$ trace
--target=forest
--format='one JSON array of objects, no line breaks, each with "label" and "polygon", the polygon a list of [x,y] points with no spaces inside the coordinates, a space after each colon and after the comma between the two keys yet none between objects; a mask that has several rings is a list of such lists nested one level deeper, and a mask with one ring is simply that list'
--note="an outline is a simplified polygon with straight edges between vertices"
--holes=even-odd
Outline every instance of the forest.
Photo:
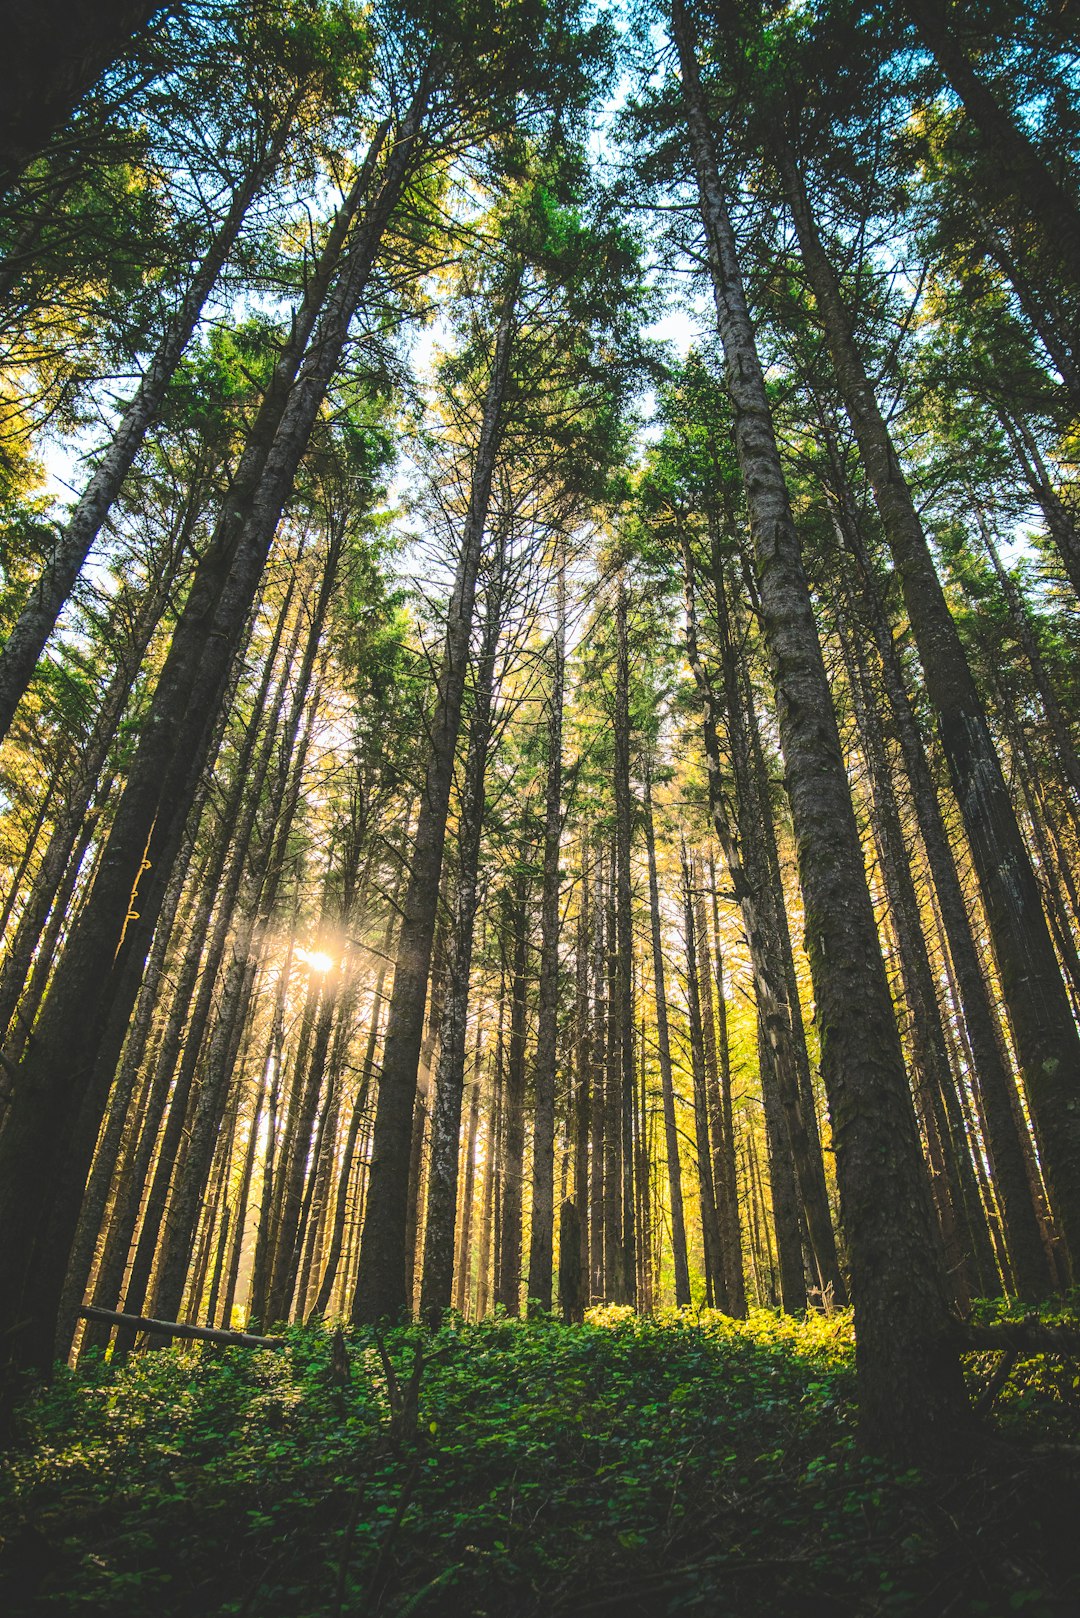
[{"label": "forest", "polygon": [[1080,1601],[1080,13],[1062,0],[10,0],[0,76],[0,1597],[7,1613],[144,1615],[792,1615],[1071,1618]]}]

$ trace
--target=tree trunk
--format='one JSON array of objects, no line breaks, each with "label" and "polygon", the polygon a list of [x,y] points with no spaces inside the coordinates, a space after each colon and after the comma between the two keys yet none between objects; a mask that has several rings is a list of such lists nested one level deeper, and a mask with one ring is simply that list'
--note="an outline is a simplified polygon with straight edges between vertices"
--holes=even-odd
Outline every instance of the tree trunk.
[{"label": "tree trunk", "polygon": [[566,618],[565,558],[560,556],[557,585],[557,623],[551,653],[552,661],[548,699],[547,767],[541,901],[541,931],[537,1035],[533,1070],[534,1084],[532,1199],[527,1297],[530,1312],[551,1310],[554,1230],[554,1146],[560,918],[560,837],[562,826],[562,743]]},{"label": "tree trunk", "polygon": [[679,1144],[676,1115],[659,907],[659,896],[651,784],[651,775],[647,771],[645,781],[645,830],[648,864],[652,953],[655,996],[655,1011],[664,1121],[666,1155],[669,1186],[676,1307],[688,1307],[691,1302]]},{"label": "tree trunk", "polygon": [[140,449],[149,426],[159,412],[167,387],[202,315],[203,308],[236,241],[250,205],[280,158],[292,119],[291,109],[261,156],[245,176],[180,305],[168,323],[158,347],[93,474],[52,551],[0,653],[0,741],[7,735],[17,704],[27,688],[40,655],[86,559],[105,522]]},{"label": "tree trunk", "polygon": [[513,279],[505,294],[499,319],[454,587],[449,609],[441,668],[430,729],[431,745],[405,901],[378,1094],[366,1214],[361,1239],[360,1266],[352,1319],[358,1324],[398,1318],[412,1307],[406,1288],[406,1234],[408,1219],[408,1172],[412,1119],[455,755],[459,732],[477,580],[495,466],[502,434],[513,341],[517,278]]},{"label": "tree trunk", "polygon": [[1057,962],[1038,887],[979,696],[941,586],[913,499],[854,340],[836,276],[820,241],[803,180],[790,145],[779,142],[777,159],[836,374],[897,570],[954,789],[965,824],[1027,1094],[1039,1128],[1051,1197],[1067,1243],[1080,1253],[1080,1040]]},{"label": "tree trunk", "polygon": [[[878,663],[940,909],[949,952],[959,986],[965,1026],[973,1054],[973,1073],[985,1110],[1012,1269],[1021,1297],[1041,1298],[1052,1280],[1032,1192],[1031,1176],[1035,1171],[1018,1094],[973,936],[971,922],[938,797],[905,686],[890,629],[879,606],[850,488],[843,479],[835,437],[827,423],[824,429],[835,476],[836,526],[842,543],[858,564],[857,613],[877,649]],[[851,580],[844,585],[849,601],[857,596]]]},{"label": "tree trunk", "polygon": [[760,1067],[784,1308],[794,1313],[806,1306],[798,1193],[808,1216],[808,1235],[818,1273],[839,1285],[839,1274],[819,1148],[806,1122],[794,1046],[793,1024],[780,945],[781,926],[776,912],[766,847],[772,807],[760,792],[753,766],[746,709],[746,693],[739,675],[735,645],[729,623],[722,571],[714,556],[718,621],[720,627],[726,725],[734,784],[734,808],[729,810],[722,787],[718,729],[718,702],[700,655],[694,587],[694,564],[687,536],[682,543],[687,654],[702,703],[703,731],[712,818],[739,905],[750,950],[759,1020]]},{"label": "tree trunk", "polygon": [[587,1289],[590,1301],[603,1301],[607,1295],[607,1279],[605,1257],[606,1164],[605,1160],[606,1104],[605,1094],[607,1003],[605,966],[607,920],[604,899],[603,859],[598,857],[596,866],[592,966],[593,986],[593,1017],[590,1043],[592,1104],[591,1109],[589,1232],[590,1271]]},{"label": "tree trunk", "polygon": [[522,1268],[522,1237],[524,1161],[529,918],[529,881],[526,869],[528,849],[523,845],[519,854],[519,871],[513,878],[510,899],[510,918],[513,942],[511,997],[511,1012],[506,1069],[502,1153],[503,1181],[502,1186],[498,1273],[495,1300],[512,1318],[520,1315]]},{"label": "tree trunk", "polygon": [[[336,230],[310,286],[296,334],[312,333],[307,355],[293,385],[300,357],[294,340],[281,359],[233,482],[215,538],[204,555],[166,662],[90,896],[63,954],[20,1079],[0,1148],[0,1316],[5,1364],[18,1368],[48,1369],[63,1279],[93,1146],[138,981],[137,966],[153,928],[194,795],[229,667],[244,629],[283,506],[318,412],[346,341],[351,319],[371,273],[380,241],[411,169],[429,89],[423,83],[387,159],[386,172],[317,321],[348,224]],[[140,874],[140,916],[125,927]],[[357,181],[356,207],[367,185],[366,175]],[[103,984],[102,961],[111,963]]]},{"label": "tree trunk", "polygon": [[573,1195],[580,1238],[580,1272],[584,1297],[588,1298],[590,1270],[589,1235],[589,1144],[593,1105],[592,1088],[592,1030],[589,995],[590,978],[589,961],[589,909],[588,894],[589,874],[587,856],[583,850],[575,962],[575,1013],[576,1031],[575,1048],[576,1082],[573,1110]]},{"label": "tree trunk", "polygon": [[687,994],[696,1142],[707,1305],[724,1310],[726,1301],[721,1261],[722,1251],[712,1171],[700,985],[701,977],[698,956],[697,920],[694,899],[695,874],[684,845],[682,849],[682,872]]},{"label": "tree trunk", "polygon": [[729,1312],[735,1318],[746,1318],[746,1298],[742,1241],[740,1224],[732,1094],[732,1079],[725,990],[714,863],[710,854],[710,887],[712,895],[713,950],[715,965],[718,1008],[718,1057],[721,1111],[720,1124],[720,1143],[715,1155],[717,1179],[716,1188],[724,1272],[727,1279]]},{"label": "tree trunk", "polygon": [[492,726],[496,659],[503,609],[501,567],[489,586],[482,642],[477,663],[476,684],[460,816],[458,881],[435,1085],[421,1293],[421,1315],[434,1326],[452,1303],[461,1113],[465,1068],[470,978],[478,897],[478,870],[486,802],[485,781]]},{"label": "tree trunk", "polygon": [[795,833],[822,1052],[822,1069],[829,1101],[856,1316],[859,1411],[867,1438],[899,1454],[935,1455],[967,1424],[967,1403],[958,1359],[950,1338],[949,1298],[934,1247],[930,1206],[910,1093],[883,963],[835,717],[725,200],[684,0],[673,0],[673,29],[682,68],[682,90],[735,423],[737,451],[748,500],[764,632],[776,680],[780,737]]}]

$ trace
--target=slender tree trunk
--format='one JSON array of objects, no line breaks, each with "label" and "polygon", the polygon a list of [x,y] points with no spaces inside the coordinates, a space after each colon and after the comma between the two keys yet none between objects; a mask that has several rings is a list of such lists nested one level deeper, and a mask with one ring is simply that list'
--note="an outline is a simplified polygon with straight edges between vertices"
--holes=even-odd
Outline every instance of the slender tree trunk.
[{"label": "slender tree trunk", "polygon": [[[278,521],[323,398],[343,349],[354,310],[369,279],[382,235],[409,175],[429,90],[425,81],[401,129],[379,188],[316,324],[350,219],[335,233],[309,289],[296,337],[313,333],[304,367],[295,339],[281,358],[233,483],[216,538],[203,558],[161,677],[90,897],[64,952],[26,1059],[0,1146],[0,1329],[4,1329],[4,1362],[12,1368],[48,1369],[65,1270],[90,1157],[138,981],[137,962],[155,923],[205,757],[224,683],[250,610]],[[142,872],[140,915],[134,925],[124,925]],[[368,174],[357,181],[354,210],[367,188]],[[102,962],[111,963],[103,985]]]},{"label": "slender tree trunk", "polygon": [[892,1007],[830,693],[742,281],[684,0],[673,0],[673,29],[682,69],[682,90],[735,423],[737,449],[749,506],[764,633],[776,680],[780,737],[795,832],[822,1051],[822,1070],[829,1099],[856,1318],[860,1412],[866,1436],[899,1454],[937,1455],[968,1422],[966,1396],[952,1336],[947,1289],[933,1245],[931,1210],[907,1077]]},{"label": "slender tree trunk", "polygon": [[694,904],[694,874],[684,845],[682,851],[683,902],[689,1035],[692,1071],[696,1142],[707,1305],[723,1309],[726,1303],[721,1265],[721,1242],[712,1171],[700,988],[700,971],[697,949],[697,923]]},{"label": "slender tree trunk", "polygon": [[650,772],[645,777],[645,830],[649,879],[651,933],[657,1033],[671,1214],[672,1240],[676,1307],[689,1307],[691,1300],[679,1143],[676,1116],[659,905],[659,896]]},{"label": "slender tree trunk", "polygon": [[[288,671],[302,629],[303,615],[296,617],[283,666],[277,669],[278,650],[291,608],[294,580],[290,582],[268,653],[219,824],[217,846],[203,884],[189,947],[180,971],[150,1093],[147,1122],[161,1118],[173,1083],[168,1118],[125,1295],[127,1312],[142,1312],[167,1210],[169,1191],[188,1116],[188,1103],[211,1014],[220,967],[234,920],[264,784],[282,731],[281,708],[285,700]],[[127,1230],[124,1254],[131,1237],[140,1194],[153,1152],[153,1135],[141,1142],[137,1172],[132,1174],[118,1231]],[[121,1277],[122,1252],[114,1250],[109,1275],[110,1286]],[[275,670],[279,674],[272,699],[269,690]],[[130,1347],[131,1334],[122,1334],[118,1342]],[[208,930],[209,938],[204,957],[201,946]]]},{"label": "slender tree trunk", "polygon": [[806,1122],[794,1046],[793,1024],[780,945],[781,926],[775,908],[766,844],[771,825],[771,806],[760,790],[753,766],[744,692],[729,622],[722,570],[716,561],[716,601],[721,638],[726,724],[734,783],[734,809],[729,811],[722,786],[718,730],[718,702],[702,661],[698,637],[693,561],[687,537],[683,538],[683,565],[687,655],[702,702],[704,740],[712,818],[739,905],[750,950],[759,1018],[760,1072],[766,1111],[767,1139],[784,1307],[794,1313],[806,1306],[799,1199],[808,1214],[808,1235],[818,1273],[840,1286],[835,1246],[816,1133]]},{"label": "slender tree trunk", "polygon": [[603,1214],[605,1301],[621,1304],[625,1301],[626,1282],[622,1238],[622,1080],[621,1041],[623,1029],[620,1005],[619,942],[617,908],[617,853],[613,850],[611,882],[605,896],[606,1043],[603,1049],[604,1073],[604,1103],[603,1148],[604,1155]]},{"label": "slender tree trunk", "polygon": [[621,1183],[622,1187],[621,1232],[622,1303],[636,1305],[636,1206],[635,1183],[636,1157],[633,1126],[636,1083],[634,1051],[633,960],[633,930],[631,872],[631,847],[633,831],[633,810],[630,773],[630,737],[628,607],[625,573],[619,572],[616,600],[616,659],[614,793],[615,799],[616,1003],[619,1026],[618,1050],[620,1070]]},{"label": "slender tree trunk", "polygon": [[475,1317],[480,1320],[487,1315],[493,1284],[493,1219],[498,1189],[497,1174],[502,1093],[502,1075],[505,999],[504,993],[500,993],[496,1053],[487,1118],[484,1175],[481,1196],[481,1214],[477,1261],[477,1281]]},{"label": "slender tree trunk", "polygon": [[560,838],[562,823],[562,750],[566,617],[565,558],[560,558],[557,585],[557,623],[551,653],[552,661],[548,702],[548,749],[542,870],[541,927],[537,1037],[533,1070],[534,1092],[531,1225],[527,1295],[529,1311],[550,1311],[552,1303],[554,1224],[554,1147],[560,917]]},{"label": "slender tree trunk", "polygon": [[820,240],[803,180],[790,146],[780,143],[776,150],[806,269],[812,285],[841,390],[897,569],[957,800],[963,815],[1028,1098],[1039,1125],[1051,1198],[1068,1245],[1080,1253],[1080,1039],[1058,967],[1037,884],[979,696],[939,580],[913,499],[854,340],[836,276]]},{"label": "slender tree trunk", "polygon": [[586,1299],[589,1291],[590,1262],[589,1245],[589,1144],[593,1105],[592,1088],[592,1032],[589,995],[589,910],[588,893],[589,875],[587,855],[582,851],[581,890],[577,930],[575,972],[576,983],[575,1008],[576,1037],[575,1046],[576,1084],[573,1112],[574,1207],[580,1243],[579,1279]]},{"label": "slender tree trunk", "polygon": [[[474,1212],[476,1159],[480,1112],[481,1085],[478,1077],[472,1084],[465,1140],[461,1228],[458,1250],[454,1306],[459,1315],[464,1316],[471,1291],[469,1284],[472,1264],[472,1231]],[[477,1064],[481,1053],[477,1050]]]},{"label": "slender tree trunk", "polygon": [[746,1297],[740,1220],[732,1096],[731,1064],[715,870],[710,854],[710,887],[712,895],[713,951],[715,962],[718,1009],[718,1058],[721,1099],[721,1144],[716,1156],[718,1176],[716,1186],[723,1261],[728,1283],[729,1311],[735,1318],[746,1318]]},{"label": "slender tree trunk", "polygon": [[408,1219],[408,1161],[413,1110],[454,763],[460,723],[477,579],[495,466],[501,439],[514,333],[516,278],[506,292],[498,323],[455,585],[449,611],[431,733],[431,747],[405,899],[377,1105],[366,1215],[361,1240],[359,1277],[352,1315],[357,1324],[403,1315],[412,1303],[406,1291],[406,1231]]},{"label": "slender tree trunk", "polygon": [[451,1305],[461,1112],[464,1082],[470,978],[478,897],[478,870],[484,819],[486,769],[491,736],[497,648],[501,629],[502,607],[501,577],[494,577],[489,588],[482,643],[478,657],[474,707],[471,715],[459,838],[459,868],[447,986],[436,1074],[420,1312],[433,1325]]},{"label": "slender tree trunk", "polygon": [[520,868],[512,882],[510,905],[513,944],[510,1024],[506,1067],[505,1102],[502,1161],[503,1167],[499,1253],[499,1276],[494,1299],[511,1317],[518,1317],[521,1305],[524,1156],[529,917],[529,881],[525,869],[528,851],[524,846],[519,854]]},{"label": "slender tree trunk", "polygon": [[593,1018],[591,1038],[592,1107],[591,1112],[589,1234],[590,1267],[588,1289],[590,1301],[606,1300],[608,1282],[605,1251],[606,1161],[605,1141],[607,1109],[605,1091],[607,1020],[606,979],[604,965],[606,954],[606,914],[602,857],[597,859],[594,912],[593,993]]},{"label": "slender tree trunk", "polygon": [[17,704],[27,688],[40,655],[86,559],[103,526],[142,445],[148,427],[159,412],[166,390],[201,315],[205,304],[236,241],[250,205],[279,160],[292,120],[290,108],[261,156],[245,176],[180,305],[167,324],[158,347],[88,485],[53,548],[47,562],[0,653],[0,741],[8,732]]},{"label": "slender tree trunk", "polygon": [[[950,956],[959,986],[965,1026],[972,1049],[974,1072],[985,1110],[1013,1272],[1021,1297],[1042,1297],[1050,1281],[1046,1251],[1032,1193],[1033,1160],[1018,1095],[973,935],[971,922],[933,779],[903,680],[890,629],[877,602],[870,567],[850,491],[839,472],[840,463],[835,437],[826,423],[826,437],[837,478],[836,523],[843,546],[854,556],[861,581],[858,617],[866,624],[878,654],[878,663],[938,901]],[[849,581],[845,587],[851,600],[853,588]]]}]

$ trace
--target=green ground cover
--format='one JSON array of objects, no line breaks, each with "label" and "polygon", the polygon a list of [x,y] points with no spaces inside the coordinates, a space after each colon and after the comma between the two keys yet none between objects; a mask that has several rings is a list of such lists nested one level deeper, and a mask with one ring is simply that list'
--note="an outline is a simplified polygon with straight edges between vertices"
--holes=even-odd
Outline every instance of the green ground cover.
[{"label": "green ground cover", "polygon": [[[254,1615],[276,1618],[462,1613],[504,1618],[573,1614],[877,1615],[1022,1613],[1072,1618],[1080,1611],[1080,1472],[1068,1449],[1080,1435],[1077,1365],[1041,1355],[1021,1363],[994,1407],[992,1445],[977,1460],[939,1476],[902,1471],[859,1450],[854,1429],[852,1328],[846,1315],[802,1323],[760,1311],[742,1325],[711,1315],[643,1321],[605,1310],[583,1327],[507,1321],[346,1335],[347,1376],[329,1330],[291,1330],[284,1352],[177,1348],[61,1376],[23,1412],[23,1444],[8,1458],[0,1487],[0,1609],[9,1614]],[[984,1383],[996,1357],[972,1356],[969,1375]]]}]

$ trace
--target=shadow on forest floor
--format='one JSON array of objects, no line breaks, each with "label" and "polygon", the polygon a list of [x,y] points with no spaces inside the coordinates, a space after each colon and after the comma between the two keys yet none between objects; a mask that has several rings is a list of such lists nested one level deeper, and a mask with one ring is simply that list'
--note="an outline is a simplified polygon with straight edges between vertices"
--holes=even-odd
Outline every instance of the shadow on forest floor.
[{"label": "shadow on forest floor", "polygon": [[[855,1443],[851,1330],[847,1315],[804,1322],[757,1311],[748,1323],[670,1313],[653,1323],[607,1309],[582,1327],[502,1321],[347,1336],[347,1365],[324,1329],[290,1331],[285,1351],[172,1349],[62,1375],[25,1408],[25,1448],[8,1458],[0,1485],[0,1607],[12,1618],[33,1614],[244,1615],[304,1618],[488,1615],[492,1618],[719,1613],[780,1618],[898,1615],[1073,1618],[1080,1613],[1080,1387],[1076,1363],[1036,1355],[1019,1363],[994,1408],[999,1443],[979,1470],[938,1479],[862,1454]],[[969,1356],[973,1385],[987,1382],[995,1356]]]}]

